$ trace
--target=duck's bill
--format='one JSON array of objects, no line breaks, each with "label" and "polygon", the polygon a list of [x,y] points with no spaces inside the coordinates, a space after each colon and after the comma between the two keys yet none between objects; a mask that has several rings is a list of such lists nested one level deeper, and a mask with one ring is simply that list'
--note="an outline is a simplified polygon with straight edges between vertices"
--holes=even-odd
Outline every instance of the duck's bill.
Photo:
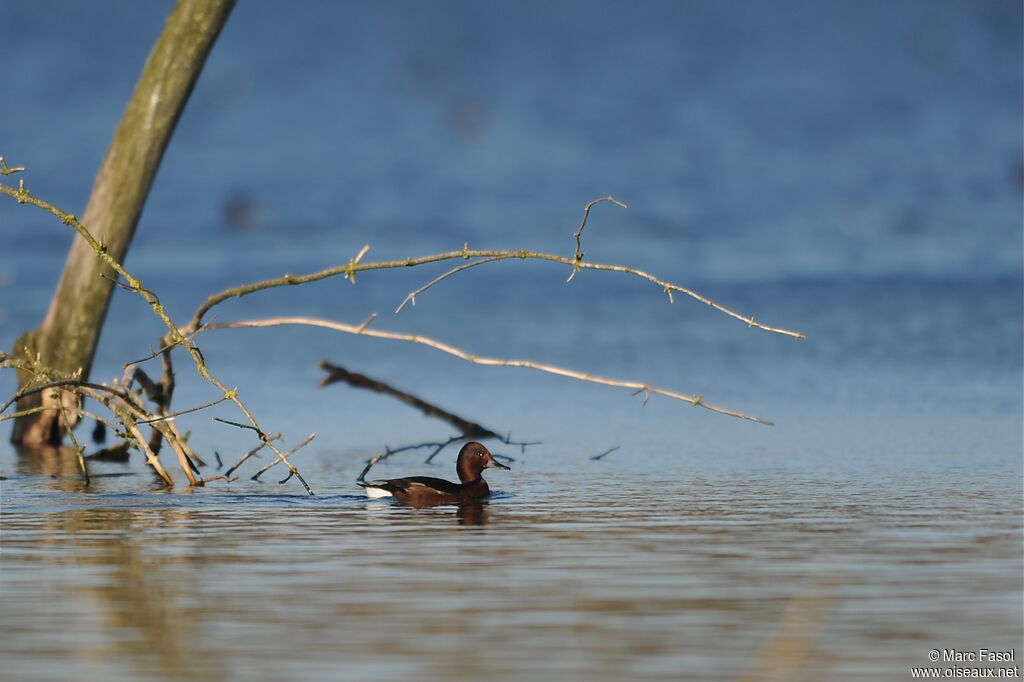
[{"label": "duck's bill", "polygon": [[489,463],[488,462],[487,468],[498,468],[508,470],[510,470],[510,467],[502,463],[492,456]]}]

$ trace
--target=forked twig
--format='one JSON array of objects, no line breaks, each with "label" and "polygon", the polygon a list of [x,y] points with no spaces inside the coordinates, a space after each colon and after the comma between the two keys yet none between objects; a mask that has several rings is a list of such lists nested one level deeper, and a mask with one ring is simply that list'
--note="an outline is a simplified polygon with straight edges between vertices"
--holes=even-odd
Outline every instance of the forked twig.
[{"label": "forked twig", "polygon": [[214,420],[223,423],[244,429],[250,429],[255,431],[260,439],[275,455],[280,461],[284,462],[289,469],[290,473],[289,478],[295,475],[311,497],[316,495],[302,476],[291,462],[287,458],[287,454],[282,452],[274,446],[271,441],[276,439],[270,437],[253,424],[246,424],[215,417]]},{"label": "forked twig", "polygon": [[[267,442],[261,442],[259,445],[251,449],[245,454],[231,467],[225,472],[224,476],[230,476],[236,469],[266,446]],[[282,435],[280,432],[271,436],[266,439],[271,441],[280,439]]]},{"label": "forked twig", "polygon": [[480,265],[501,260],[499,257],[492,257],[479,260],[456,267],[435,278],[426,284],[408,294],[399,305],[394,312],[398,314],[408,302],[415,306],[417,296],[445,279],[464,270]]},{"label": "forked twig", "polygon": [[[574,235],[576,244],[573,259],[577,263],[582,261],[584,255],[581,248],[581,237],[589,218],[590,212],[594,205],[604,202],[610,202],[625,209],[629,206],[609,195],[589,202],[584,206],[584,214],[580,224]],[[579,269],[575,265],[567,280],[568,283],[574,278]]]},{"label": "forked twig", "polygon": [[5,157],[0,156],[0,175],[7,175],[26,171],[25,167],[9,167],[4,158]]},{"label": "forked twig", "polygon": [[300,443],[283,454],[283,458],[274,460],[264,467],[251,477],[251,480],[258,480],[262,474],[282,461],[287,461],[286,458],[296,453],[300,449],[304,447],[316,437],[316,433],[312,433],[308,436]]}]

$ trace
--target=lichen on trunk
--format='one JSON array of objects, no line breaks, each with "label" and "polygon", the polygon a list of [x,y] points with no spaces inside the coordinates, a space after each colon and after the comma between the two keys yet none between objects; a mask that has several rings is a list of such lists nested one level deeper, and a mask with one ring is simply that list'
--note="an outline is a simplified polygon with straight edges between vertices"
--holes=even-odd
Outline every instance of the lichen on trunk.
[{"label": "lichen on trunk", "polygon": [[[165,149],[205,61],[236,0],[178,0],[148,58],[93,185],[82,222],[116,261],[123,261]],[[89,374],[114,286],[115,273],[81,237],[75,237],[46,317],[40,327],[23,335],[12,350],[17,357],[38,357],[43,365],[68,374],[79,372],[84,379]],[[55,444],[61,441],[65,427],[60,414],[77,414],[76,410],[51,409],[34,412],[17,418],[11,440],[17,444]],[[46,392],[25,397],[18,410],[47,405],[57,408],[60,400],[69,406],[77,404],[77,397],[64,391]],[[25,387],[32,379],[31,373],[19,370],[19,387]]]}]

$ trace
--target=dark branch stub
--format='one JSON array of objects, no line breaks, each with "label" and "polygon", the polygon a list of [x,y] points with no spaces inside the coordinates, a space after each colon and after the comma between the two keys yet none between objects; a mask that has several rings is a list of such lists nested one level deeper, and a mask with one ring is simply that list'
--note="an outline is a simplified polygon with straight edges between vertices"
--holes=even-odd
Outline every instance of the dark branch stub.
[{"label": "dark branch stub", "polygon": [[333,383],[343,382],[355,387],[370,390],[391,396],[419,410],[428,416],[440,419],[453,426],[462,434],[459,438],[480,439],[494,438],[501,439],[499,435],[477,423],[467,420],[406,392],[399,390],[381,381],[373,379],[362,374],[352,372],[326,361],[321,361],[319,366],[329,373],[319,384],[321,388]]}]

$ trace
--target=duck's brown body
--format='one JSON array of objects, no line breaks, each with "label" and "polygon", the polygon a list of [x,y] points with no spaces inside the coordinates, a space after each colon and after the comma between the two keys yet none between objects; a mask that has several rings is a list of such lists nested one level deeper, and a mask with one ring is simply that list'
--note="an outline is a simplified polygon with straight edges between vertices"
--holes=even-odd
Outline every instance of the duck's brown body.
[{"label": "duck's brown body", "polygon": [[456,465],[460,484],[433,477],[418,476],[370,482],[357,481],[366,491],[367,496],[372,497],[392,496],[401,501],[414,506],[430,506],[459,503],[483,499],[490,495],[490,489],[481,474],[485,468],[510,469],[497,461],[485,446],[477,442],[469,442],[460,450]]}]

